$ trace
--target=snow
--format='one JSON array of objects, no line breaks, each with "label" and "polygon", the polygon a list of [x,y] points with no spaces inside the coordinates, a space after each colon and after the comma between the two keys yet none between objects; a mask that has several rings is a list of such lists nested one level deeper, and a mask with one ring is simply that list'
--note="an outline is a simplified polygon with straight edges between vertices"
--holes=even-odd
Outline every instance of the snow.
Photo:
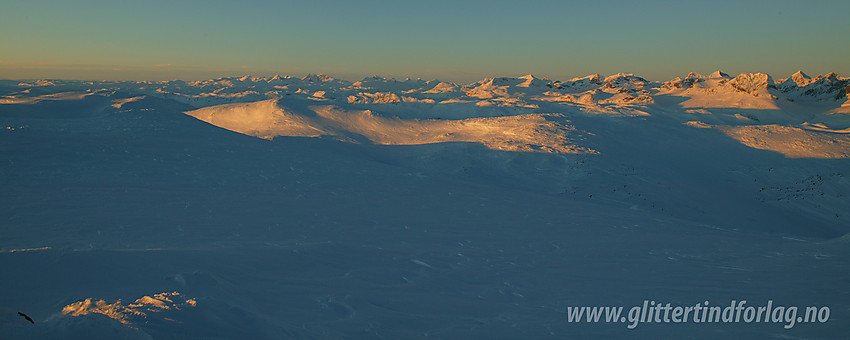
[{"label": "snow", "polygon": [[[552,115],[528,114],[506,117],[487,117],[456,120],[431,119],[427,120],[377,117],[370,111],[351,111],[332,106],[311,106],[307,103],[299,103],[294,100],[267,100],[262,102],[219,105],[186,112],[190,116],[223,128],[252,136],[269,139],[280,136],[313,137],[323,136],[345,141],[387,145],[406,145],[453,142],[477,142],[495,150],[518,151],[536,151],[570,153],[593,153],[590,149],[571,143],[568,139],[575,130],[572,126],[561,124],[547,120]],[[301,113],[287,107],[287,103],[303,108]]]},{"label": "snow", "polygon": [[440,82],[431,89],[423,92],[424,93],[438,93],[455,92],[457,88],[454,84],[449,83],[445,82]]},{"label": "snow", "polygon": [[[850,80],[834,74],[807,79],[801,72],[780,83],[763,74],[728,75],[718,72],[658,83],[630,74],[577,78],[565,82],[530,76],[486,79],[473,84],[369,78],[353,83],[326,76],[233,77],[194,82],[85,82],[60,80],[0,81],[0,293],[0,338],[123,338],[127,339],[242,338],[679,338],[839,338],[850,332],[847,293],[850,220],[850,148],[847,91]],[[566,323],[566,306],[622,305],[626,308],[651,300],[691,306],[707,300],[720,306],[732,300],[831,307],[830,322],[783,328],[781,324],[641,324],[632,331],[623,324]],[[16,313],[30,315],[33,325]]]},{"label": "snow", "polygon": [[719,70],[714,72],[709,75],[709,78],[731,78],[729,75]]},{"label": "snow", "polygon": [[807,131],[799,128],[775,125],[746,126],[729,126],[717,127],[731,137],[750,147],[778,152],[790,158],[850,158],[850,136],[840,135],[825,135],[813,131],[834,132],[846,132],[844,131],[835,131],[822,127],[807,126]]},{"label": "snow", "polygon": [[68,100],[81,99],[94,93],[90,91],[80,91],[76,92],[63,92],[47,94],[39,96],[27,96],[23,97],[19,95],[7,96],[0,98],[0,104],[31,104],[47,100]]}]

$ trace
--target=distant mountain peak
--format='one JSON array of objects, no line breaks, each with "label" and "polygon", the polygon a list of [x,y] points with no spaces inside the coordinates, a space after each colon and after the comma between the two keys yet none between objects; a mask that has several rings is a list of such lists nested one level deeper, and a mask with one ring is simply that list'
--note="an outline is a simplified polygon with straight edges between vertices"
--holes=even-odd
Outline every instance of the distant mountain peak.
[{"label": "distant mountain peak", "polygon": [[834,72],[831,72],[827,74],[822,78],[832,81],[836,81],[840,80],[840,78],[838,74]]},{"label": "distant mountain peak", "polygon": [[544,83],[545,77],[544,79],[538,78],[531,74],[530,74],[517,78],[525,81],[521,83],[516,85],[516,86],[521,87],[525,87],[542,86],[546,85]]},{"label": "distant mountain peak", "polygon": [[573,78],[568,81],[572,82],[575,82],[585,80],[593,82],[601,82],[603,77],[599,74],[592,74],[583,77],[579,77]]},{"label": "distant mountain peak", "polygon": [[717,70],[709,75],[709,78],[732,78],[730,75],[723,72],[719,70]]},{"label": "distant mountain peak", "polygon": [[634,77],[636,76],[632,73],[618,73],[607,77],[603,80],[608,81],[615,80],[619,78],[625,78]]},{"label": "distant mountain peak", "polygon": [[794,79],[811,79],[811,77],[803,72],[802,70],[799,70],[793,74],[792,77]]},{"label": "distant mountain peak", "polygon": [[706,78],[704,75],[694,72],[690,72],[686,77],[685,79],[701,79]]},{"label": "distant mountain peak", "polygon": [[302,81],[311,82],[325,82],[334,80],[335,79],[326,74],[322,73],[314,75],[315,74],[309,74],[307,75],[301,79]]},{"label": "distant mountain peak", "polygon": [[760,92],[765,91],[769,88],[775,86],[775,82],[770,75],[763,73],[741,73],[729,82],[729,85],[739,91],[751,94],[756,95]]},{"label": "distant mountain peak", "polygon": [[789,78],[783,82],[783,86],[788,87],[792,87],[795,85],[798,87],[804,87],[812,83],[813,81],[811,77],[800,70],[796,72]]}]

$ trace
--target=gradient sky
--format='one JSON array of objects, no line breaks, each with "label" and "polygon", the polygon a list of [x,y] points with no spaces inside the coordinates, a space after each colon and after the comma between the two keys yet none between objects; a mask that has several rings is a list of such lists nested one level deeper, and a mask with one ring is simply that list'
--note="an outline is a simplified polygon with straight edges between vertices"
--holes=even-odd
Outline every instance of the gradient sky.
[{"label": "gradient sky", "polygon": [[719,69],[734,75],[741,72],[767,72],[781,79],[800,69],[812,75],[831,71],[850,77],[850,1],[802,1],[798,0],[738,1],[390,1],[274,1],[84,0],[78,1],[0,0],[0,79],[38,78],[163,80],[168,79],[207,79],[220,76],[325,73],[352,81],[369,75],[433,78],[455,81],[472,81],[487,77],[531,74],[562,80],[593,73],[607,74],[630,72],[655,80],[666,80],[692,72],[708,73]]}]

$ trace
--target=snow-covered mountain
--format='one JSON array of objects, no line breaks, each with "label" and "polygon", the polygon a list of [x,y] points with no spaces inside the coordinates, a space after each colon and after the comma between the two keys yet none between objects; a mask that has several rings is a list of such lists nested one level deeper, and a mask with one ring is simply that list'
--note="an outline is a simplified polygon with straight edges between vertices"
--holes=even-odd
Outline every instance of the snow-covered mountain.
[{"label": "snow-covered mountain", "polygon": [[[745,73],[732,77],[725,73],[718,71],[706,76],[696,73],[664,82],[653,82],[632,74],[619,74],[606,77],[591,75],[566,81],[554,81],[529,75],[514,78],[506,77],[487,79],[471,84],[455,84],[433,80],[410,79],[398,80],[374,76],[352,83],[322,74],[298,78],[278,75],[271,78],[243,76],[191,82],[177,81],[149,82],[77,82],[46,80],[20,82],[19,86],[24,89],[97,87],[165,97],[183,101],[198,107],[226,103],[256,101],[294,95],[324,99],[332,99],[345,102],[350,97],[366,97],[378,93],[394,100],[355,101],[359,103],[377,104],[398,103],[404,98],[411,102],[439,103],[447,101],[473,101],[481,106],[496,104],[503,106],[523,106],[528,100],[553,102],[565,96],[579,98],[586,94],[595,95],[587,104],[650,104],[671,96],[691,99],[707,97],[710,102],[705,104],[718,108],[775,108],[788,101],[814,101],[827,105],[840,106],[847,101],[850,80],[833,73],[812,78],[801,72],[777,81],[769,75],[761,73]],[[0,99],[5,103],[12,103],[24,93],[10,93]],[[642,100],[609,100],[616,94],[626,94]]]},{"label": "snow-covered mountain", "polygon": [[[350,82],[325,75],[221,78],[203,81],[107,82],[52,80],[0,81],[0,293],[0,338],[554,338],[727,338],[839,338],[850,333],[850,297],[842,291],[849,279],[850,205],[850,79],[833,74],[810,77],[799,71],[785,80],[758,73],[732,76],[719,71],[656,82],[632,74],[594,75],[561,81],[534,76],[489,78],[471,84],[375,77]],[[831,314],[827,323],[729,323],[640,324],[634,331],[622,323],[567,323],[567,306],[636,306],[647,300],[686,306],[707,302],[724,307],[743,298],[753,305],[830,306]]]}]

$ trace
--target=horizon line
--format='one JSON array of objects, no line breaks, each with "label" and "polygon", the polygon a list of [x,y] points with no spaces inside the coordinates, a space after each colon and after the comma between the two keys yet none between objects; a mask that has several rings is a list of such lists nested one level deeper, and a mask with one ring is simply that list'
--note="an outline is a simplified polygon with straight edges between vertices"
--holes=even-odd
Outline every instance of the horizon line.
[{"label": "horizon line", "polygon": [[[338,76],[331,72],[304,73],[302,77],[298,73],[279,73],[259,72],[259,74],[243,74],[206,77],[170,78],[147,79],[118,77],[112,79],[104,78],[81,78],[59,77],[31,77],[0,78],[0,80],[11,81],[37,81],[41,80],[54,81],[82,81],[105,82],[138,82],[147,81],[152,82],[189,81],[202,81],[222,79],[237,79],[247,77],[251,79],[271,79],[275,77],[280,77],[286,79],[302,79],[312,76],[328,76],[335,80],[341,80],[349,82],[356,82],[371,78],[400,81],[413,80],[438,81],[458,84],[465,83],[473,83],[485,80],[501,78],[519,78],[531,76],[537,79],[553,81],[564,81],[553,77],[543,76],[537,76],[533,72],[515,76],[506,75],[496,76],[487,76],[470,81],[454,81],[437,78],[429,78],[405,76],[385,76],[376,74],[354,78],[343,76]],[[634,72],[619,72],[610,74],[596,73],[591,73],[566,79],[567,81],[594,76],[599,76],[605,78],[621,75],[630,75],[639,77],[649,81],[662,82],[684,77],[679,76],[665,80],[650,79]],[[743,74],[764,74],[774,78],[772,74],[765,72],[742,72],[735,75],[719,70],[706,74],[693,71],[687,73],[684,78],[693,74],[706,77],[719,72],[734,78]],[[834,74],[839,78],[847,78],[836,72],[819,73],[814,76],[802,70],[798,70],[785,77],[773,79],[786,79],[800,73],[813,79],[818,77]]]}]

